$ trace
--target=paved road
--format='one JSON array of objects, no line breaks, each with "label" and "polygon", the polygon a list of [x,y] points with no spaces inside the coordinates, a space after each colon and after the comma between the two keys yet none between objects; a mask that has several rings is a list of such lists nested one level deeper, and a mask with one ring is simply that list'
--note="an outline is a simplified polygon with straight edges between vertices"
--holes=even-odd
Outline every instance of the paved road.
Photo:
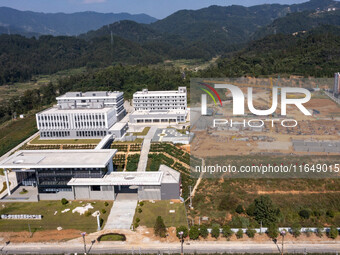
[{"label": "paved road", "polygon": [[132,224],[138,199],[137,198],[137,194],[126,194],[120,193],[116,198],[112,207],[106,223],[104,227],[105,230],[114,229],[130,229],[131,224]]},{"label": "paved road", "polygon": [[147,134],[144,139],[141,151],[140,158],[138,165],[137,171],[141,172],[145,171],[147,166],[148,156],[150,149],[151,141],[158,127],[159,126],[152,126]]},{"label": "paved road", "polygon": [[[226,243],[203,242],[199,243],[191,243],[190,245],[184,244],[184,253],[265,253],[279,253],[277,246],[273,243],[264,243],[260,244],[249,242],[230,242]],[[90,240],[87,240],[87,254],[120,253],[142,254],[149,253],[165,253],[169,254],[176,253],[180,253],[180,243],[176,244],[172,243],[142,244],[141,246],[135,245],[126,245],[123,241],[119,244],[114,244],[111,242],[91,245]],[[49,244],[44,243],[34,244],[27,244],[10,244],[7,246],[3,246],[0,250],[2,254],[28,254],[33,253],[37,254],[68,253],[84,253],[83,243],[62,245],[61,243]],[[304,243],[287,243],[284,248],[285,253],[333,253],[340,252],[340,243],[324,243],[318,244]]]}]

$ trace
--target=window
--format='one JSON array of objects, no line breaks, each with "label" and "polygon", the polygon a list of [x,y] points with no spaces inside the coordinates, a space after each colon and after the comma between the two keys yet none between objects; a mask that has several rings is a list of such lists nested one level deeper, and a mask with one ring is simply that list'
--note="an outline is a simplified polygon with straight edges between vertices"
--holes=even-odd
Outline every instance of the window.
[{"label": "window", "polygon": [[91,191],[101,191],[101,187],[98,185],[94,186],[91,186]]}]

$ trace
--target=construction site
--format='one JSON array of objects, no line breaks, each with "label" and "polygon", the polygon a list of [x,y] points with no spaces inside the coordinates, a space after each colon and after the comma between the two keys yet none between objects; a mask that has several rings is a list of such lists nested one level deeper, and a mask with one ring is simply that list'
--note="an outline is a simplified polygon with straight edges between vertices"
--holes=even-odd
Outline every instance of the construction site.
[{"label": "construction site", "polygon": [[[263,110],[271,108],[272,102],[272,88],[277,85],[279,101],[276,111],[268,116],[257,116],[252,114],[246,106],[243,117],[233,116],[233,100],[230,91],[224,90],[218,90],[221,97],[221,105],[208,102],[208,112],[207,116],[201,116],[200,108],[194,106],[198,99],[192,96],[191,119],[191,129],[195,135],[191,145],[191,152],[193,156],[200,157],[231,155],[244,155],[262,153],[308,155],[335,155],[340,154],[340,145],[339,141],[340,135],[340,106],[325,94],[322,90],[328,90],[331,78],[324,81],[314,81],[309,79],[303,82],[282,80],[278,81],[259,79],[241,80],[233,81],[219,81],[206,80],[202,81],[212,86],[219,83],[230,83],[237,86],[246,94],[249,86],[253,88],[253,104],[256,109]],[[287,105],[287,115],[281,116],[280,88],[289,85],[295,87],[305,86],[311,93],[311,99],[303,105],[310,113],[309,117],[305,115],[294,105]],[[233,120],[234,125],[214,126],[213,122],[217,119]],[[293,120],[298,124],[292,127],[288,127],[279,124],[283,120]],[[298,94],[287,94],[289,99],[302,97]],[[255,125],[243,125],[252,121]],[[255,124],[256,120],[260,124]]]}]

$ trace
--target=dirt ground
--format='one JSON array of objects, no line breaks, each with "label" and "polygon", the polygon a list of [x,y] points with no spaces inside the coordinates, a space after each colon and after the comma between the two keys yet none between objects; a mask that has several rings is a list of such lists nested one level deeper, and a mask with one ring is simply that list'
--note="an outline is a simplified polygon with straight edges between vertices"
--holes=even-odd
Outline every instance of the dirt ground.
[{"label": "dirt ground", "polygon": [[14,243],[22,243],[43,242],[53,242],[66,241],[80,236],[81,231],[72,229],[68,229],[70,230],[54,230],[38,231],[33,233],[31,238],[29,233],[28,231],[18,232],[0,232],[0,238],[5,242],[9,240]]},{"label": "dirt ground", "polygon": [[[51,231],[41,231],[34,233],[30,239],[29,232],[1,232],[0,235],[1,243],[5,242],[9,240],[13,243],[51,242],[62,242],[66,241],[72,243],[82,242],[80,235],[80,231],[76,230],[62,230],[60,231],[55,230]],[[168,228],[168,233],[166,238],[155,237],[153,228],[147,228],[141,225],[135,232],[128,230],[107,230],[94,233],[87,235],[86,240],[96,240],[100,235],[108,233],[116,233],[125,234],[127,239],[125,243],[132,244],[139,244],[157,242],[174,243],[178,243],[179,241],[176,235],[176,228],[172,227]],[[221,236],[217,239],[209,236],[205,239],[201,237],[195,241],[191,240],[187,237],[184,242],[186,243],[201,241],[218,242],[234,241],[245,242],[254,242],[261,243],[273,241],[265,234],[256,234],[254,238],[249,238],[245,233],[243,238],[237,239],[235,235],[228,239]],[[296,238],[289,234],[286,234],[284,241],[286,242],[290,241],[292,242],[307,241],[311,243],[316,243],[333,240],[324,235],[322,238],[318,237],[314,234],[312,234],[308,237],[304,234],[302,234]],[[283,238],[280,235],[277,239],[279,244]],[[340,236],[334,240],[340,241]]]}]

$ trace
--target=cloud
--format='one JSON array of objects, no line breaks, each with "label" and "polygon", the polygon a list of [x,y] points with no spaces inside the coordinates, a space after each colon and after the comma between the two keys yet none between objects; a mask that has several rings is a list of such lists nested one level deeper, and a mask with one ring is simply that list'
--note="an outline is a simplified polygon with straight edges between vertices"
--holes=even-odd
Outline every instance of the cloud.
[{"label": "cloud", "polygon": [[106,0],[83,0],[83,3],[87,4],[91,4],[102,3],[106,2]]}]

